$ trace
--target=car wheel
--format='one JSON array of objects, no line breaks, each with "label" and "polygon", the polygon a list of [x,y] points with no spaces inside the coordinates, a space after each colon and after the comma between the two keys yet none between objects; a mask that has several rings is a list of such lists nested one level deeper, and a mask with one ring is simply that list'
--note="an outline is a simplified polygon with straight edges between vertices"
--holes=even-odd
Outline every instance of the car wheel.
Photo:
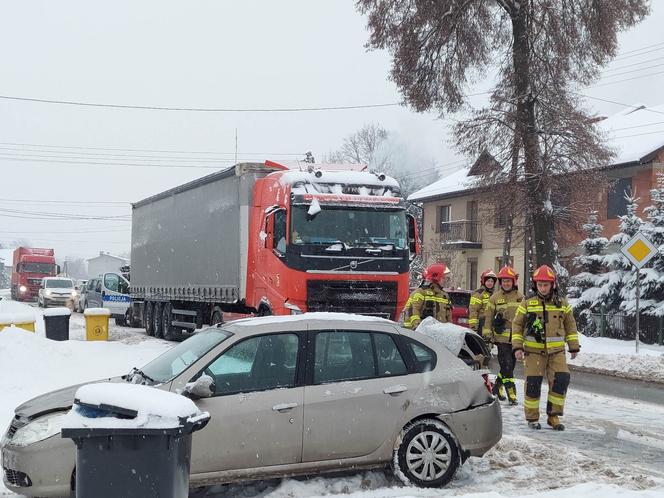
[{"label": "car wheel", "polygon": [[162,303],[155,302],[153,306],[153,322],[154,336],[158,338],[163,338],[163,333],[162,310]]},{"label": "car wheel", "polygon": [[145,302],[144,315],[144,319],[146,332],[148,336],[154,336],[154,324],[153,320],[154,306],[152,302]]},{"label": "car wheel", "polygon": [[172,324],[172,315],[171,311],[172,307],[170,303],[164,303],[162,307],[162,318],[161,322],[162,324],[163,336],[165,340],[171,341],[175,340],[176,333]]},{"label": "car wheel", "polygon": [[452,479],[460,464],[460,456],[456,439],[445,424],[435,419],[423,419],[410,424],[401,432],[401,443],[394,453],[393,462],[393,470],[396,477],[406,485],[415,485],[419,487],[437,487],[444,486]]}]

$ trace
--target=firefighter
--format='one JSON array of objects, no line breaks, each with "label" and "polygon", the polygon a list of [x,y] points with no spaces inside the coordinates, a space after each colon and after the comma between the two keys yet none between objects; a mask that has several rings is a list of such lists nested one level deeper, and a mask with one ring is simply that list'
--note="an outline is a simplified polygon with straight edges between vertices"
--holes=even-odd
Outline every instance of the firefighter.
[{"label": "firefighter", "polygon": [[485,313],[484,326],[482,333],[485,340],[496,342],[500,372],[494,385],[494,393],[498,395],[499,399],[504,400],[506,391],[510,405],[517,405],[516,387],[514,376],[515,357],[512,348],[512,322],[524,296],[517,288],[518,275],[510,266],[504,266],[497,275],[501,287],[490,297]]},{"label": "firefighter", "polygon": [[404,327],[412,329],[416,329],[420,322],[427,317],[432,316],[441,323],[451,322],[452,318],[451,311],[451,300],[447,292],[442,287],[444,279],[451,271],[442,263],[436,263],[429,266],[423,273],[423,284],[412,293],[407,302],[404,311]]},{"label": "firefighter", "polygon": [[531,429],[542,429],[539,420],[539,404],[542,380],[546,376],[549,387],[546,409],[547,415],[547,422],[554,430],[561,431],[565,429],[559,418],[563,413],[565,398],[570,379],[565,350],[565,343],[573,360],[580,350],[577,330],[571,307],[565,298],[559,295],[555,273],[550,267],[543,265],[536,269],[532,277],[533,294],[525,299],[517,310],[512,327],[512,344],[517,360],[525,359],[525,373],[526,379],[524,405],[525,417]]},{"label": "firefighter", "polygon": [[491,268],[483,272],[480,277],[480,286],[471,296],[469,310],[469,327],[479,334],[482,334],[485,310],[494,289],[497,279],[496,273]]}]

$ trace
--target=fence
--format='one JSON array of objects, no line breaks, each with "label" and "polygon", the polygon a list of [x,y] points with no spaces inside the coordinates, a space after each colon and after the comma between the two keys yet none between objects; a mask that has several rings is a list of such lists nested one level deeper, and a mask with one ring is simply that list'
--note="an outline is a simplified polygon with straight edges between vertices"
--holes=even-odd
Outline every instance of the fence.
[{"label": "fence", "polygon": [[[603,310],[599,313],[591,313],[591,315],[594,327],[590,327],[583,333],[600,337],[607,337],[622,340],[635,340],[636,336],[636,317],[633,315],[628,315],[616,313],[604,313]],[[639,322],[640,333],[639,336],[641,343],[664,345],[664,317],[657,317],[641,314]]]}]

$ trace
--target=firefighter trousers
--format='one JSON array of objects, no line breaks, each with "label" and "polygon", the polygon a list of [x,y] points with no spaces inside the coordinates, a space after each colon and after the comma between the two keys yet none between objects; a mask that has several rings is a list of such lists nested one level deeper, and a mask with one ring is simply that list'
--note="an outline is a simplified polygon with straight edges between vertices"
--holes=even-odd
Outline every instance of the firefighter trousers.
[{"label": "firefighter trousers", "polygon": [[506,390],[514,389],[515,393],[515,381],[513,373],[515,365],[515,357],[513,352],[511,343],[496,343],[498,351],[498,359],[500,370],[498,377],[499,382],[503,384]]},{"label": "firefighter trousers", "polygon": [[525,417],[528,422],[536,422],[539,418],[539,406],[541,391],[541,385],[545,375],[547,379],[549,388],[546,410],[548,416],[562,416],[566,394],[570,381],[570,375],[565,352],[561,351],[553,354],[541,353],[525,353],[525,377],[526,375],[524,405]]}]

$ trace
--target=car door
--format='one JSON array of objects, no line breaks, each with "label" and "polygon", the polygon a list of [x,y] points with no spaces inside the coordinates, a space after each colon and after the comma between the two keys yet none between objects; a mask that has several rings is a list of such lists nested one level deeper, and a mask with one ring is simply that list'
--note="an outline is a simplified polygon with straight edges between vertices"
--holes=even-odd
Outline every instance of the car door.
[{"label": "car door", "polygon": [[308,370],[306,379],[303,445],[303,462],[359,457],[373,453],[385,443],[391,444],[391,437],[403,426],[406,409],[409,405],[409,395],[418,390],[414,376],[408,374],[407,366],[393,334],[360,330],[318,330],[309,332]]},{"label": "car door", "polygon": [[92,285],[93,286],[89,287],[87,298],[87,307],[101,307],[101,296],[102,288],[100,279],[97,278],[92,280]]},{"label": "car door", "polygon": [[242,339],[231,346],[201,372],[212,377],[215,382],[215,395],[197,400],[198,408],[211,414],[210,422],[203,430],[194,434],[192,461],[191,465],[193,474],[205,473],[300,463],[302,452],[303,406],[302,368],[298,370],[305,336],[304,332],[290,332],[259,335]]},{"label": "car door", "polygon": [[102,286],[101,299],[103,307],[109,309],[112,315],[124,315],[129,305],[129,284],[124,277],[116,273],[109,272],[103,274],[102,281]]}]

